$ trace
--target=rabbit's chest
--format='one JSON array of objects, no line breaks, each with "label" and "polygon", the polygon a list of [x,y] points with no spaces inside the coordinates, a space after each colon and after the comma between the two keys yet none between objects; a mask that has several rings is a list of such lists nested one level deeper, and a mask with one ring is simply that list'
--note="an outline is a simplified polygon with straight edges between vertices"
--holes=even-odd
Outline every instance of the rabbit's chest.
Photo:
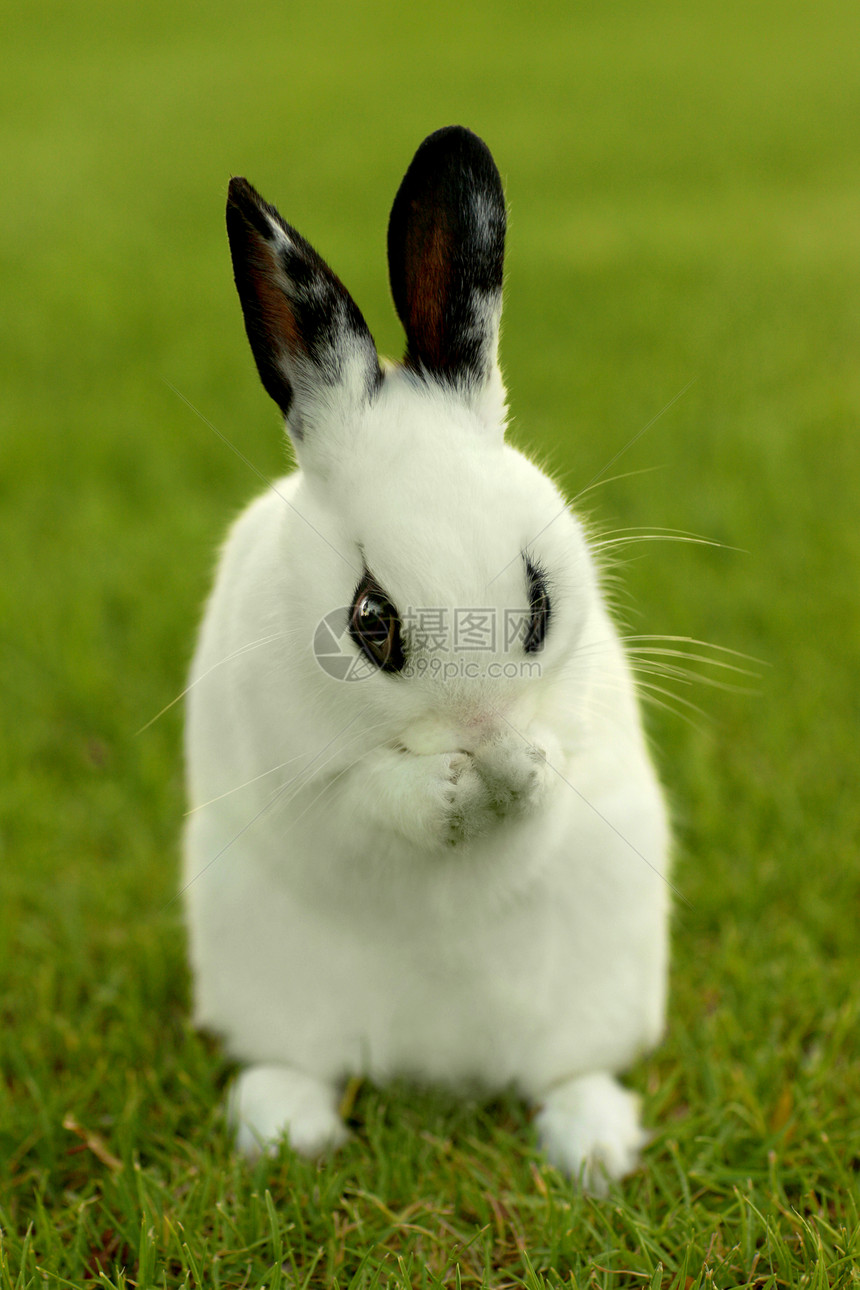
[{"label": "rabbit's chest", "polygon": [[628,1048],[640,1023],[646,978],[639,946],[628,955],[608,924],[596,927],[593,917],[578,919],[572,902],[556,891],[553,899],[537,897],[496,918],[465,908],[395,919],[387,912],[351,907],[317,913],[296,907],[281,910],[267,937],[262,926],[245,962],[249,990],[265,981],[267,1033],[278,1036],[282,1056],[329,1079],[360,1072],[382,1082],[398,1075],[453,1085],[473,1081],[495,1088],[513,1085],[526,1089],[575,1066],[595,1047],[610,1060],[617,1045]]},{"label": "rabbit's chest", "polygon": [[505,1084],[515,1078],[519,1054],[545,1025],[549,998],[548,963],[528,925],[499,928],[459,925],[457,920],[445,927],[431,919],[422,926],[397,927],[368,921],[362,928],[327,928],[319,943],[315,996],[309,1010],[303,1006],[298,1028],[305,1032],[301,1042],[306,1051],[316,1049],[319,1064],[335,1073],[358,1071],[380,1081],[399,1075],[450,1083],[472,1080]]}]

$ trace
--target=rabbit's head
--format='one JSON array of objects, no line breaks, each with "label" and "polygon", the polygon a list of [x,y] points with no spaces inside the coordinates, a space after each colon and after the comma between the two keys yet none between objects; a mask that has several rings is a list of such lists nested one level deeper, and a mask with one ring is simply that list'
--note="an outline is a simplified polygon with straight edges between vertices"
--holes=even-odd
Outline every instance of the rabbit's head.
[{"label": "rabbit's head", "polygon": [[[227,218],[236,281],[251,346],[264,386],[284,413],[303,479],[293,498],[301,550],[288,552],[298,639],[308,639],[308,670],[322,703],[344,704],[346,688],[371,709],[384,734],[417,751],[436,751],[498,734],[509,717],[518,728],[542,710],[552,711],[576,676],[586,677],[578,645],[599,602],[594,569],[580,525],[549,478],[505,441],[505,396],[498,360],[506,212],[500,176],[486,145],[467,129],[452,127],[435,132],[421,145],[397,193],[388,227],[390,288],[408,340],[403,364],[382,366],[366,323],[345,287],[308,243],[242,178],[231,182]],[[320,622],[341,613],[342,638],[366,684],[341,688],[313,661],[311,641]]]}]

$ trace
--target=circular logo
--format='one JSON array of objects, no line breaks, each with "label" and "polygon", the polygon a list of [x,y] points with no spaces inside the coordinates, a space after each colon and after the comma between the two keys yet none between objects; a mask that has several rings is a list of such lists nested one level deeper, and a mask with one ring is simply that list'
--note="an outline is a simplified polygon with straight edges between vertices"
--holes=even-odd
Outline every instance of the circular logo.
[{"label": "circular logo", "polygon": [[363,680],[374,674],[377,670],[368,658],[357,649],[349,633],[350,608],[342,607],[327,614],[319,623],[315,629],[312,648],[317,663],[325,673],[336,680],[349,682]]}]

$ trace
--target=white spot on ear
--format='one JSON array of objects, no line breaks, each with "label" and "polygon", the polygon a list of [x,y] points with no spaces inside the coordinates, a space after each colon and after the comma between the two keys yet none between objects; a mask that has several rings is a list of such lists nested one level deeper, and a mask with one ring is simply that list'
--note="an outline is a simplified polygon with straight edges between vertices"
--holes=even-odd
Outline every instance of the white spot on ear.
[{"label": "white spot on ear", "polygon": [[467,400],[484,421],[493,426],[504,425],[507,413],[507,398],[497,358],[502,304],[502,290],[488,292],[474,289],[471,298],[471,317],[470,336],[481,348],[486,366],[483,379],[470,380],[467,390]]},{"label": "white spot on ear", "polygon": [[484,340],[483,348],[489,362],[495,361],[498,344],[502,304],[502,290],[487,292],[475,288],[471,296],[471,310],[473,321],[470,331],[475,340]]},{"label": "white spot on ear", "polygon": [[470,195],[471,214],[474,222],[476,239],[481,245],[486,246],[495,244],[503,234],[503,230],[499,227],[499,208],[496,200],[483,189],[477,188]]},{"label": "white spot on ear", "polygon": [[295,249],[293,243],[279,223],[275,220],[267,213],[265,213],[266,220],[272,235],[271,240],[276,243],[279,249],[291,252]]}]

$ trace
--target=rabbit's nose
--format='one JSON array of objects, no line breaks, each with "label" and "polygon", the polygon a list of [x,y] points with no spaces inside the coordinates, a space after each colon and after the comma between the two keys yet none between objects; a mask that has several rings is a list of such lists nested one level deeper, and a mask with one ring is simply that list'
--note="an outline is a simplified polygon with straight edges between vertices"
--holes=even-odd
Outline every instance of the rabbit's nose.
[{"label": "rabbit's nose", "polygon": [[501,713],[497,710],[487,711],[478,710],[464,717],[460,723],[461,740],[464,751],[473,752],[477,749],[487,744],[498,740],[506,728],[506,723]]},{"label": "rabbit's nose", "polygon": [[496,710],[471,709],[466,713],[461,713],[446,720],[433,717],[426,718],[413,724],[404,738],[404,743],[412,752],[427,754],[456,751],[472,753],[491,742],[497,741],[505,728],[505,723]]}]

